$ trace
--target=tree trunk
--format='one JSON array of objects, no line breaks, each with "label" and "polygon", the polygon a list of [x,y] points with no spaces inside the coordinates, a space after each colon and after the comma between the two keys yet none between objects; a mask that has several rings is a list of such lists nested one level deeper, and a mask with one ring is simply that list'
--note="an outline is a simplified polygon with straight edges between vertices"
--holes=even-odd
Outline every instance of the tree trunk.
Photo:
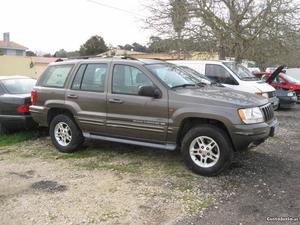
[{"label": "tree trunk", "polygon": [[218,50],[219,60],[225,60],[226,54],[225,52],[224,39],[225,38],[221,37],[220,36],[219,41],[218,45],[219,43]]},{"label": "tree trunk", "polygon": [[182,34],[178,33],[176,43],[177,47],[176,45],[177,49],[177,59],[180,60],[181,58],[181,35]]},{"label": "tree trunk", "polygon": [[234,56],[235,62],[240,63],[242,62],[243,58],[243,53],[242,48],[240,43],[236,43],[235,45],[234,52]]}]

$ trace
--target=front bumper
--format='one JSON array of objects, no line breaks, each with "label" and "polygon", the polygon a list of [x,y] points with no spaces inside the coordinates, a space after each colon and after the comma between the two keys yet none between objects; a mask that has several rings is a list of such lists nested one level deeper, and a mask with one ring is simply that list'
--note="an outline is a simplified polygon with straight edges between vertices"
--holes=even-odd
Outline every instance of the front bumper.
[{"label": "front bumper", "polygon": [[280,101],[280,108],[292,108],[296,105],[297,101],[297,97],[295,96],[291,97],[287,96],[278,96],[278,97]]},{"label": "front bumper", "polygon": [[37,125],[32,118],[32,116],[30,115],[0,115],[0,123],[4,125],[6,128],[14,130],[23,129],[30,129],[36,127]]},{"label": "front bumper", "polygon": [[297,103],[300,103],[300,90],[296,90],[295,92],[297,97]]},{"label": "front bumper", "polygon": [[270,102],[273,106],[273,109],[276,110],[278,109],[279,105],[279,99],[276,97],[271,97],[273,98],[269,98],[269,104]]},{"label": "front bumper", "polygon": [[276,118],[273,119],[273,120],[267,123],[263,123],[248,125],[243,124],[237,125],[233,125],[232,128],[231,136],[234,147],[237,151],[244,149],[252,143],[256,144],[264,142],[266,139],[275,135],[277,131],[278,126],[278,122]]}]

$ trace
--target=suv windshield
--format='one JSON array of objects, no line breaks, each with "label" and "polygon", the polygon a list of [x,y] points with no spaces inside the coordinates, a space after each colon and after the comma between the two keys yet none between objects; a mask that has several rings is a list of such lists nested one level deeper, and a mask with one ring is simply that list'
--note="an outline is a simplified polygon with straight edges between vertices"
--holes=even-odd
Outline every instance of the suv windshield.
[{"label": "suv windshield", "polygon": [[242,80],[258,80],[258,78],[251,73],[248,69],[241,65],[237,63],[233,62],[223,62],[223,64],[239,77]]},{"label": "suv windshield", "polygon": [[25,79],[12,79],[2,80],[2,82],[6,90],[11,94],[24,94],[31,93],[31,92],[34,87],[36,83],[36,81],[37,80],[24,78]]},{"label": "suv windshield", "polygon": [[186,72],[174,65],[170,64],[153,64],[151,65],[146,65],[147,68],[170,88],[175,87],[184,86],[182,87],[192,86],[196,86],[197,84],[202,83],[200,79]]},{"label": "suv windshield", "polygon": [[210,82],[209,78],[205,76],[206,75],[200,73],[193,69],[186,66],[179,66],[179,68],[188,73],[194,76],[199,79],[200,77],[200,79],[204,79],[208,81],[209,82]]}]

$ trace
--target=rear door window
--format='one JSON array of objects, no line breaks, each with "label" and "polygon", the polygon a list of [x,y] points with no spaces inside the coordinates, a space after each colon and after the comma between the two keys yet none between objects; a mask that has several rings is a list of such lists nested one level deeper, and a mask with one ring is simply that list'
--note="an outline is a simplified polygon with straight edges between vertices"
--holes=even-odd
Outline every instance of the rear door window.
[{"label": "rear door window", "polygon": [[68,65],[61,65],[49,66],[43,75],[41,83],[42,83],[42,86],[51,87],[63,88],[65,85],[66,80],[68,76],[68,75],[73,67],[73,65]]},{"label": "rear door window", "polygon": [[87,66],[86,64],[82,65],[81,65],[78,70],[73,81],[72,88],[74,90],[80,90],[81,88],[81,84],[84,73]]},{"label": "rear door window", "polygon": [[97,92],[104,92],[105,82],[107,74],[107,68],[108,68],[107,64],[85,64],[80,66],[77,72],[72,85],[72,89],[75,90],[79,90]]}]

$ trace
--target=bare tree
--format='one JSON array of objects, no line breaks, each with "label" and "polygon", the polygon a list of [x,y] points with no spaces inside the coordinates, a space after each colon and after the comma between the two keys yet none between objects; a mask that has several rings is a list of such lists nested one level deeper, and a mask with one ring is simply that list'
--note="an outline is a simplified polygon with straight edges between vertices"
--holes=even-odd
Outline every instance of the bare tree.
[{"label": "bare tree", "polygon": [[274,28],[285,26],[286,27],[298,27],[298,22],[297,17],[299,14],[299,7],[294,0],[211,0],[191,0],[191,9],[194,13],[194,17],[199,17],[211,30],[216,38],[218,39],[220,51],[220,57],[223,58],[224,52],[221,52],[227,47],[231,50],[230,54],[234,56],[236,61],[240,62],[257,38],[265,33],[269,33],[273,31],[273,36],[280,35],[283,31]]},{"label": "bare tree", "polygon": [[186,0],[170,0],[171,9],[170,10],[170,14],[173,28],[177,36],[176,39],[177,47],[178,59],[182,58],[181,57],[182,45],[182,34],[185,28],[185,26],[189,19],[189,17],[188,12],[189,14],[188,4]]},{"label": "bare tree", "polygon": [[[291,33],[299,31],[299,18],[300,14],[299,7],[296,0],[186,0],[188,11],[181,14],[180,10],[175,11],[182,16],[181,17],[185,22],[183,27],[181,25],[179,30],[181,35],[181,39],[186,38],[192,39],[207,40],[217,44],[220,60],[228,56],[234,57],[238,63],[247,55],[255,49],[256,44],[261,43],[261,40],[276,40],[276,45],[281,43],[284,39],[286,32]],[[174,24],[172,20],[172,1],[160,1],[156,0],[150,11],[153,16],[148,21],[149,27],[155,28],[161,34],[167,35],[175,31],[176,32]]]},{"label": "bare tree", "polygon": [[185,27],[189,19],[189,5],[187,0],[168,0],[163,1],[155,0],[151,6],[148,6],[149,12],[150,10],[152,16],[149,17],[146,21],[148,28],[153,29],[157,32],[158,35],[167,38],[172,38],[176,43],[176,50],[178,54],[178,58],[181,58],[182,47],[183,43]]}]

